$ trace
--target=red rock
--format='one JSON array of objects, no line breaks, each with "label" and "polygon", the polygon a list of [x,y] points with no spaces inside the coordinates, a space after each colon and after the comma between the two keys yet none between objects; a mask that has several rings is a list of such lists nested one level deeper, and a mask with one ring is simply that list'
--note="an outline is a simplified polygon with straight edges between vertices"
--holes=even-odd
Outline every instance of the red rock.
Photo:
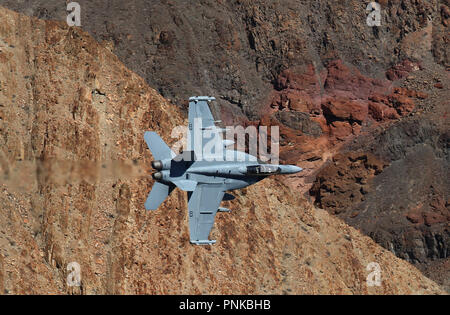
[{"label": "red rock", "polygon": [[449,7],[443,4],[441,6],[441,11],[442,23],[446,28],[449,25],[450,11]]},{"label": "red rock", "polygon": [[423,215],[425,223],[425,225],[430,226],[434,225],[435,224],[443,223],[447,222],[447,219],[442,215],[438,213],[432,212],[424,212]]},{"label": "red rock", "polygon": [[409,221],[415,224],[419,223],[423,223],[423,219],[421,215],[417,213],[412,213],[414,212],[406,214],[406,217]]},{"label": "red rock", "polygon": [[289,101],[286,94],[281,94],[280,97],[279,106],[279,110],[284,110],[282,109],[288,108]]},{"label": "red rock", "polygon": [[415,98],[424,99],[428,97],[428,96],[426,93],[418,91],[412,90],[406,88],[400,87],[395,87],[393,91],[394,94],[397,94]]},{"label": "red rock", "polygon": [[350,211],[352,202],[352,198],[362,202],[363,196],[361,191],[367,191],[366,184],[377,172],[380,173],[386,164],[371,154],[360,152],[353,152],[349,153],[338,153],[333,156],[332,163],[330,163],[320,170],[314,183],[309,193],[316,196],[316,202],[323,208],[333,213],[337,213]]},{"label": "red rock", "polygon": [[387,107],[381,103],[369,102],[368,108],[369,112],[369,113],[375,120],[379,121],[383,120],[383,107]]},{"label": "red rock", "polygon": [[374,102],[379,103],[389,104],[389,100],[387,96],[386,95],[376,94],[375,94],[371,96],[370,95],[369,100],[370,100]]},{"label": "red rock", "polygon": [[390,107],[386,107],[383,112],[383,115],[385,119],[398,119],[400,117],[396,110],[394,108]]},{"label": "red rock", "polygon": [[411,61],[407,59],[406,59],[401,63],[399,64],[394,66],[388,70],[386,72],[386,76],[389,80],[393,81],[401,79],[405,77],[411,72],[420,69],[420,66],[418,64]]},{"label": "red rock", "polygon": [[309,95],[305,92],[303,91],[300,91],[296,92],[290,92],[285,96],[288,98],[289,108],[292,110],[303,112],[307,112],[308,113],[315,107],[313,101]]},{"label": "red rock", "polygon": [[306,67],[306,70],[302,69],[287,69],[281,72],[276,81],[275,84],[276,89],[281,90],[291,89],[294,90],[302,90],[307,92],[311,95],[318,93],[320,93],[321,86],[320,82],[323,80],[319,76],[324,74],[322,73],[318,76],[315,69],[313,65],[311,64]]},{"label": "red rock", "polygon": [[446,211],[446,203],[443,197],[441,196],[436,196],[431,200],[430,205],[433,209],[440,211]]},{"label": "red rock", "polygon": [[423,92],[417,91],[415,95],[416,95],[416,98],[422,99],[426,99],[428,96],[429,95]]},{"label": "red rock", "polygon": [[390,99],[394,107],[397,111],[399,115],[403,116],[409,113],[414,109],[415,105],[413,101],[409,98],[407,96],[394,94],[394,95],[390,96]]},{"label": "red rock", "polygon": [[331,135],[335,137],[340,140],[345,140],[346,137],[352,134],[352,126],[346,121],[334,121],[330,126]]},{"label": "red rock", "polygon": [[354,120],[360,123],[367,119],[368,111],[368,106],[358,101],[349,101],[341,99],[339,100],[331,100],[321,106],[325,115],[329,115],[334,117],[338,119],[349,120]]},{"label": "red rock", "polygon": [[399,118],[399,116],[397,112],[393,108],[389,107],[382,103],[374,102],[369,102],[368,108],[369,112],[369,113],[372,117],[373,118],[378,121],[382,121],[388,119],[395,119]]},{"label": "red rock", "polygon": [[340,92],[347,92],[349,97],[353,99],[366,99],[371,95],[385,91],[389,87],[387,81],[384,81],[367,77],[361,74],[358,69],[346,65],[340,60],[334,60],[327,65],[328,75],[325,82],[324,87],[328,94],[335,97]]},{"label": "red rock", "polygon": [[279,94],[275,94],[272,99],[270,106],[270,107],[278,109],[280,107],[281,103],[281,95]]}]

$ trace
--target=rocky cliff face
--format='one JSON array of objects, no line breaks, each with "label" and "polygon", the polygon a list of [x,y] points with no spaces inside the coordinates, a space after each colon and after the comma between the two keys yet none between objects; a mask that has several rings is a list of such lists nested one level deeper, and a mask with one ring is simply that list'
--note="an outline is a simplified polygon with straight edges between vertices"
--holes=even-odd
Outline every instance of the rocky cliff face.
[{"label": "rocky cliff face", "polygon": [[450,193],[449,189],[448,120],[446,119],[448,104],[437,101],[430,112],[416,114],[392,126],[379,128],[373,134],[365,136],[343,150],[341,154],[337,155],[320,170],[310,192],[314,196],[316,204],[343,218],[350,224],[359,228],[378,242],[402,258],[417,264],[425,271],[429,269],[431,274],[448,287],[449,271],[448,264],[450,237],[448,226],[450,218],[448,197]]},{"label": "rocky cliff face", "polygon": [[[193,3],[187,0],[177,1],[92,1],[80,0],[82,28],[88,31],[99,41],[106,41],[121,60],[162,94],[181,107],[190,95],[207,94],[216,96],[224,115],[252,119],[259,118],[261,109],[270,101],[270,93],[280,73],[287,69],[296,70],[314,65],[317,74],[322,71],[328,61],[339,59],[350,65],[358,67],[362,74],[384,79],[386,70],[408,59],[420,60],[428,58],[445,67],[449,66],[448,30],[449,6],[448,0],[419,1],[387,0],[379,1],[382,7],[382,26],[373,28],[367,26],[366,2],[355,0],[344,2],[286,0],[282,1],[252,0],[214,1],[204,0]],[[57,0],[1,0],[0,4],[8,8],[43,19],[66,21],[66,5]],[[390,79],[406,72],[398,69],[390,73]]]},{"label": "rocky cliff face", "polygon": [[[236,193],[237,199],[227,204],[234,212],[218,216],[212,237],[218,240],[218,245],[202,247],[189,245],[185,194],[176,190],[157,212],[146,212],[142,205],[152,184],[148,167],[152,158],[142,138],[144,130],[155,130],[171,143],[170,132],[173,127],[185,123],[184,116],[177,107],[165,100],[140,77],[127,69],[109,49],[100,45],[80,28],[69,28],[63,23],[37,20],[0,8],[0,101],[1,161],[0,222],[0,289],[2,293],[169,293],[369,293],[442,293],[441,288],[410,265],[329,213],[315,208],[296,192],[276,179],[270,179]],[[77,262],[81,265],[82,287],[66,287],[67,264]],[[365,280],[370,271],[365,268],[371,262],[377,262],[381,268],[382,286],[368,287]]]}]

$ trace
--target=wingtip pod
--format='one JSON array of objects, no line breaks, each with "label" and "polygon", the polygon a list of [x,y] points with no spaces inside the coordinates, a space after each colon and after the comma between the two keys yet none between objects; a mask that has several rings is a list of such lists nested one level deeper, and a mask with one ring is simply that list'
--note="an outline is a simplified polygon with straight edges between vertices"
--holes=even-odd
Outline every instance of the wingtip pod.
[{"label": "wingtip pod", "polygon": [[280,173],[283,174],[294,174],[302,171],[303,169],[297,166],[293,165],[281,165],[279,166],[281,171]]},{"label": "wingtip pod", "polygon": [[211,101],[216,100],[215,97],[205,96],[193,96],[189,98],[189,101]]},{"label": "wingtip pod", "polygon": [[192,240],[190,241],[192,244],[199,245],[212,245],[216,243],[216,240]]}]

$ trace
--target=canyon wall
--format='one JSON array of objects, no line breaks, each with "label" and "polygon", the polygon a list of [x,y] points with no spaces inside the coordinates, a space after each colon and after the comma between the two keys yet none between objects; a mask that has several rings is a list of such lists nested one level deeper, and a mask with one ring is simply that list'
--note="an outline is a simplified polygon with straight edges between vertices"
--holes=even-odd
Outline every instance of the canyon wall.
[{"label": "canyon wall", "polygon": [[[314,207],[297,191],[277,178],[267,179],[249,188],[235,193],[236,199],[224,204],[233,210],[230,214],[218,214],[211,237],[219,242],[213,246],[191,246],[189,242],[186,193],[176,190],[157,212],[145,212],[143,204],[152,184],[149,165],[152,157],[143,140],[144,130],[155,130],[169,143],[175,141],[170,134],[173,127],[186,124],[185,116],[179,108],[163,98],[139,76],[126,68],[107,43],[100,44],[79,28],[69,28],[64,22],[42,21],[0,7],[0,120],[0,165],[1,169],[0,214],[0,291],[7,294],[54,293],[85,294],[138,294],[215,293],[232,294],[273,293],[277,294],[326,293],[353,294],[444,294],[442,288],[409,264],[326,211]],[[68,275],[67,266],[70,262],[78,262],[81,268],[81,287],[68,287],[66,280]],[[381,269],[381,286],[367,286],[366,279],[371,271],[366,269],[370,262],[377,262]]]}]

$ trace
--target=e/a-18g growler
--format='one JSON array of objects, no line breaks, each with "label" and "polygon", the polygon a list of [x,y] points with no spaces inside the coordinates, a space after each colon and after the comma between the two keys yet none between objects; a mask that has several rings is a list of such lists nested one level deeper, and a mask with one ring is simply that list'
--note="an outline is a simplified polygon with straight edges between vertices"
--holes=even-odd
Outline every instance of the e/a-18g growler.
[{"label": "e/a-18g growler", "polygon": [[230,212],[230,210],[219,206],[222,200],[231,200],[235,197],[225,192],[246,187],[271,175],[296,173],[302,171],[300,167],[292,165],[278,165],[261,163],[256,157],[241,151],[225,149],[234,142],[222,138],[223,129],[216,127],[208,103],[216,99],[212,97],[201,96],[189,98],[188,129],[188,141],[187,150],[177,156],[156,133],[149,131],[144,133],[144,138],[155,159],[152,163],[152,167],[158,171],[151,175],[155,181],[154,185],[145,203],[145,209],[150,210],[156,210],[172,191],[176,187],[188,192],[188,205],[190,237],[190,243],[201,245],[215,244],[215,240],[209,240],[209,235],[217,212]]}]

